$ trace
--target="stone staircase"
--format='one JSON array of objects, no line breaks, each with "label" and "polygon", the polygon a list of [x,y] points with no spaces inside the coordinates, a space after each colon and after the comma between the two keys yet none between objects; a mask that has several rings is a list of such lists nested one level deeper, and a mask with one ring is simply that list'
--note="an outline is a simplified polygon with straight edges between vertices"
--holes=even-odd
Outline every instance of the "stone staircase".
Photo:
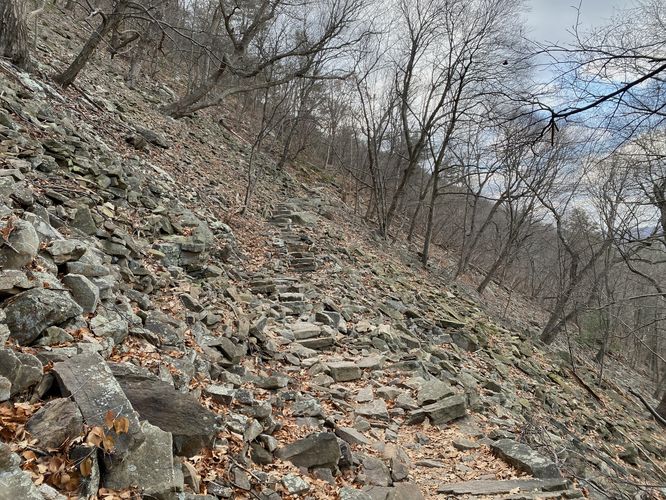
[{"label": "stone staircase", "polygon": [[274,245],[278,248],[278,254],[282,256],[286,270],[305,273],[317,271],[317,263],[314,250],[314,243],[304,229],[296,229],[296,227],[312,226],[316,222],[314,216],[295,203],[295,202],[278,204],[268,220],[280,230],[279,236],[273,238]]}]

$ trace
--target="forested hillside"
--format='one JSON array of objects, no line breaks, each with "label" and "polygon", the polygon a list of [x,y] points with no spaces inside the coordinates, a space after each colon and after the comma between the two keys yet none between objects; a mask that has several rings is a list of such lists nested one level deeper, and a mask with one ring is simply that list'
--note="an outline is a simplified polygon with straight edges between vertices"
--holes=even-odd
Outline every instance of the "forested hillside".
[{"label": "forested hillside", "polygon": [[666,85],[666,6],[659,0],[640,0],[593,27],[572,26],[568,43],[548,44],[533,38],[527,22],[528,5],[516,0],[0,0],[0,499],[116,499],[319,498],[406,500],[425,498],[662,498],[666,492]]}]

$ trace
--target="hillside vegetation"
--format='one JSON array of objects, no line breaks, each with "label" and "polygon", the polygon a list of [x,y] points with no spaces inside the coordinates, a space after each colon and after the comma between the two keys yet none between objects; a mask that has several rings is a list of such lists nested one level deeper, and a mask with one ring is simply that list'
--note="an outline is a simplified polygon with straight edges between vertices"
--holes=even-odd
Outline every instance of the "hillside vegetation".
[{"label": "hillside vegetation", "polygon": [[634,64],[623,83],[600,70],[587,94],[561,93],[557,102],[534,89],[532,55],[537,49],[522,36],[521,5],[510,0],[399,2],[385,6],[395,25],[370,22],[372,4],[353,0],[292,3],[281,0],[244,2],[113,1],[37,3],[0,0],[0,231],[0,500],[157,498],[163,500],[265,499],[417,500],[422,498],[601,499],[662,498],[666,493],[666,399],[663,395],[663,266],[666,213],[662,119],[663,5],[646,2],[631,38],[578,38],[583,47],[548,47],[555,64],[575,64],[579,89],[602,54],[614,65]]}]

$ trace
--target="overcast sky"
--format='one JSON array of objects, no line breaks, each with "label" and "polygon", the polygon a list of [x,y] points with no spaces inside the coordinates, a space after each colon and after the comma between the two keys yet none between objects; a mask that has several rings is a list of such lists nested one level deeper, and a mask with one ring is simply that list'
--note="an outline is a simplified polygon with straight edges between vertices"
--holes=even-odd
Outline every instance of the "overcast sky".
[{"label": "overcast sky", "polygon": [[[532,39],[542,42],[566,42],[569,38],[568,32],[576,21],[576,11],[574,7],[579,6],[579,0],[527,0],[526,4],[530,9],[527,15],[527,19]],[[630,0],[581,0],[581,27],[585,28],[602,25],[613,13],[617,8],[629,7],[634,3]]]}]

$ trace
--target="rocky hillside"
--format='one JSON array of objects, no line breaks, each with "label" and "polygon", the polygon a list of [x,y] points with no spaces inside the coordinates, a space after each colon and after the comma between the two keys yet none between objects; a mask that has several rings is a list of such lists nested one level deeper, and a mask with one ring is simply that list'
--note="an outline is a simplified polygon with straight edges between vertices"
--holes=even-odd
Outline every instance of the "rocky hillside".
[{"label": "rocky hillside", "polygon": [[[659,425],[631,391],[651,394],[646,381],[616,361],[597,385],[597,367],[584,349],[546,350],[532,338],[540,314],[523,301],[512,307],[508,319],[498,320],[500,307],[483,303],[438,273],[414,266],[397,250],[373,241],[316,171],[299,165],[289,172],[274,172],[260,189],[256,212],[241,217],[233,212],[249,144],[204,115],[196,120],[168,121],[154,110],[169,89],[131,91],[104,60],[73,89],[64,93],[44,78],[19,73],[4,63],[0,66],[0,471],[0,499],[222,499],[338,498],[348,500],[417,500],[421,498],[662,498],[666,479],[666,440]],[[39,43],[44,74],[78,41],[60,26]]]}]

